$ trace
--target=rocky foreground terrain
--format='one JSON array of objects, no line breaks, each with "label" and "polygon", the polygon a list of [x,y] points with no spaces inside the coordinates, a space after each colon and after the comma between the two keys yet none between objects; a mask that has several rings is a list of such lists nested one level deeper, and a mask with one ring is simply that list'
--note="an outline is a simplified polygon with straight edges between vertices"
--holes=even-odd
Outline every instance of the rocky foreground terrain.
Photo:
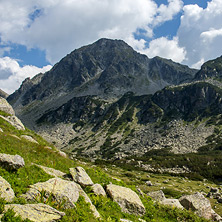
[{"label": "rocky foreground terrain", "polygon": [[206,179],[202,181],[193,181],[179,176],[175,177],[135,170],[125,170],[114,165],[95,165],[95,163],[85,162],[77,160],[70,160],[66,153],[60,151],[33,132],[25,128],[19,119],[14,115],[14,111],[4,98],[0,97],[0,138],[1,142],[0,151],[0,221],[31,221],[35,222],[44,221],[50,222],[55,221],[156,221],[222,221],[220,215],[222,211],[222,197],[221,186],[214,184]]}]

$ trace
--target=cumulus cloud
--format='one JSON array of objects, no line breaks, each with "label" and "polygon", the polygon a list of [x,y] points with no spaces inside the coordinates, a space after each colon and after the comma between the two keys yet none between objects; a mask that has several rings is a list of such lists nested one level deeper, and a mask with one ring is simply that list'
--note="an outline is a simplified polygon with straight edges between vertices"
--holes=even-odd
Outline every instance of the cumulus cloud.
[{"label": "cumulus cloud", "polygon": [[183,4],[182,0],[168,0],[168,5],[162,4],[160,6],[157,10],[157,15],[155,19],[154,24],[159,24],[166,21],[171,20],[173,17],[174,16],[180,12],[183,6]]},{"label": "cumulus cloud", "polygon": [[213,0],[208,3],[207,8],[203,9],[197,5],[186,5],[183,9],[184,13],[181,19],[181,24],[178,31],[178,37],[179,45],[185,48],[187,53],[185,62],[189,65],[196,68],[200,68],[202,62],[221,56],[221,50],[220,46],[222,41],[222,23],[221,25],[222,17],[222,4],[221,0]]},{"label": "cumulus cloud", "polygon": [[39,73],[44,73],[49,70],[50,70],[52,66],[48,65],[41,68],[36,67],[27,65],[28,66],[21,67],[17,61],[12,59],[8,57],[2,57],[4,58],[0,58],[0,89],[1,89],[10,94],[11,93],[20,86],[20,85],[24,79],[28,77],[32,77]]},{"label": "cumulus cloud", "polygon": [[168,0],[168,5],[162,5],[158,8],[157,4],[152,0],[84,0],[80,1],[76,0],[52,0],[54,1],[36,0],[1,0],[0,5],[0,18],[1,22],[0,33],[2,41],[22,44],[30,48],[35,47],[45,50],[48,61],[53,64],[74,49],[86,44],[90,43],[102,37],[122,39],[126,41],[137,49],[145,46],[144,40],[135,40],[132,35],[139,29],[143,29],[145,37],[152,37],[153,33],[153,27],[165,21],[169,20],[182,9],[183,4],[182,0]]},{"label": "cumulus cloud", "polygon": [[168,39],[164,37],[161,37],[150,42],[149,47],[149,48],[142,51],[141,52],[146,54],[150,57],[158,56],[166,58],[171,59],[176,62],[182,62],[185,58],[186,54],[186,50],[183,48],[179,47],[178,43],[178,39],[179,38],[175,37],[171,40]]}]

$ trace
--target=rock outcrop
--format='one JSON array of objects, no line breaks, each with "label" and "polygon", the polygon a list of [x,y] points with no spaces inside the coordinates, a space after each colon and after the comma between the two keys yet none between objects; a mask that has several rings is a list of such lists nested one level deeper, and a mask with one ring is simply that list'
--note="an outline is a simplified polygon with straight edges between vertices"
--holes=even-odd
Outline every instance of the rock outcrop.
[{"label": "rock outcrop", "polygon": [[21,156],[17,155],[4,154],[0,154],[0,166],[6,169],[7,170],[11,171],[18,170],[20,168],[25,166],[25,164],[24,160]]},{"label": "rock outcrop", "polygon": [[179,203],[181,202],[177,199],[162,199],[164,200],[160,201],[161,204],[166,205],[173,207],[180,208],[181,209],[185,208]]},{"label": "rock outcrop", "polygon": [[8,101],[0,96],[0,110],[5,112],[6,113],[10,114],[11,115],[15,115],[14,108],[13,110],[12,106],[7,102]]},{"label": "rock outcrop", "polygon": [[34,222],[49,222],[56,221],[60,219],[64,216],[65,216],[65,213],[59,211],[45,204],[40,203],[38,204],[27,204],[23,205],[15,204],[10,204],[5,206],[5,211],[7,211],[9,209],[13,209],[13,210],[16,214],[16,216],[19,215],[21,216],[23,220],[28,219]]},{"label": "rock outcrop", "polygon": [[113,201],[117,202],[120,207],[121,207],[122,211],[128,213],[132,214],[141,215],[145,214],[145,208],[139,197],[135,192],[128,188],[116,185],[110,184],[108,184],[106,190],[108,194],[113,200]]},{"label": "rock outcrop", "polygon": [[92,186],[94,184],[91,179],[86,172],[82,167],[78,167],[74,168],[70,168],[70,173],[74,181],[82,186]]},{"label": "rock outcrop", "polygon": [[204,197],[201,193],[197,192],[197,193],[190,195],[186,195],[181,197],[179,200],[181,204],[185,209],[195,211],[198,216],[203,217],[207,219],[211,219],[212,217],[211,209],[212,211],[211,205],[209,200]]},{"label": "rock outcrop", "polygon": [[65,200],[64,208],[65,207],[67,208],[71,208],[75,207],[75,201],[76,203],[79,197],[79,189],[76,183],[72,181],[68,181],[58,178],[53,178],[45,182],[36,183],[36,184],[30,186],[30,189],[23,195],[22,196],[28,200],[34,200],[39,197],[40,197],[42,191],[43,192],[44,192],[46,196],[54,195],[53,196],[53,197],[56,201],[60,203]]},{"label": "rock outcrop", "polygon": [[53,168],[46,167],[41,165],[35,164],[37,166],[43,170],[48,174],[50,175],[50,176],[63,178],[66,174],[65,173],[60,171]]},{"label": "rock outcrop", "polygon": [[21,135],[21,139],[22,138],[30,142],[34,143],[39,144],[37,141],[30,136],[28,135]]},{"label": "rock outcrop", "polygon": [[147,193],[147,195],[151,197],[153,200],[158,201],[160,201],[158,202],[165,200],[163,199],[167,199],[166,198],[162,190],[158,190],[160,191],[155,191]]},{"label": "rock outcrop", "polygon": [[10,184],[3,178],[0,175],[0,197],[4,199],[8,202],[12,202],[15,197],[15,195],[13,189],[12,189]]},{"label": "rock outcrop", "polygon": [[102,186],[99,184],[95,184],[93,185],[92,186],[92,190],[95,195],[100,196],[98,195],[105,196],[106,196],[106,193]]},{"label": "rock outcrop", "polygon": [[21,130],[25,130],[25,126],[23,124],[20,119],[15,116],[9,116],[5,117],[1,115],[0,116],[0,117],[16,128],[16,129]]}]

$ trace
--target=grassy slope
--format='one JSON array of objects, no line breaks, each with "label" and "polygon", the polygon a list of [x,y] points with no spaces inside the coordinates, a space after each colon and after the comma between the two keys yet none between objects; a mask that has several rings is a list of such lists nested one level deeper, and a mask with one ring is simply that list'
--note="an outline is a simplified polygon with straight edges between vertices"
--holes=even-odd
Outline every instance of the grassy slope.
[{"label": "grassy slope", "polygon": [[[108,168],[105,173],[104,167],[94,166],[90,163],[83,163],[79,161],[73,161],[59,155],[57,150],[50,144],[49,144],[36,134],[28,129],[24,131],[18,131],[4,120],[0,118],[0,127],[3,131],[3,133],[0,132],[0,153],[15,154],[21,155],[24,159],[26,164],[25,167],[20,169],[16,172],[9,172],[0,167],[0,175],[10,183],[16,194],[16,198],[15,203],[26,203],[18,196],[26,191],[29,185],[37,182],[49,180],[50,176],[37,167],[32,165],[32,163],[40,164],[48,167],[52,167],[67,173],[69,172],[69,168],[79,165],[84,167],[94,182],[102,184],[104,186],[109,183],[117,184],[129,187],[136,191],[136,186],[140,186],[142,190],[147,191],[146,187],[143,187],[144,181],[144,175],[139,172],[131,172],[131,174],[125,170],[110,166],[104,166]],[[186,211],[182,211],[174,208],[166,207],[154,203],[148,198],[146,197],[141,199],[146,207],[146,213],[142,218],[147,221],[187,221],[206,221],[199,218],[190,212]],[[109,198],[96,197],[92,195],[90,189],[86,189],[94,204],[102,216],[103,221],[119,221],[120,218],[125,218],[134,221],[138,221],[138,217],[128,214],[122,213],[118,205],[110,200]],[[90,212],[89,207],[81,197],[77,204],[77,209],[65,210],[66,215],[61,221],[96,221]],[[23,139],[19,139],[13,136],[19,137],[22,134],[30,135],[39,142],[39,145],[34,143],[29,142]],[[62,206],[57,205],[49,199],[43,201],[63,211]],[[115,179],[116,176],[121,178],[121,182]],[[45,148],[47,146],[52,147],[52,150]],[[137,178],[141,174],[141,178]],[[20,221],[19,220],[10,220],[13,221]]]}]

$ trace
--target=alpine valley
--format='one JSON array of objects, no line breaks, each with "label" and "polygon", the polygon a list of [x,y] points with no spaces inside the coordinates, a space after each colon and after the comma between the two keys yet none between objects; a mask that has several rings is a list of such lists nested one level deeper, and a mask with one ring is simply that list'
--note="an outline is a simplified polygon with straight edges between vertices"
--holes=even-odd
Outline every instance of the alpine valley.
[{"label": "alpine valley", "polygon": [[198,70],[158,57],[150,59],[146,56],[138,53],[121,40],[101,39],[92,44],[73,51],[56,64],[50,71],[25,80],[17,91],[10,95],[0,90],[0,221],[5,222],[11,221],[22,222],[51,222],[55,221],[66,222],[109,222],[151,222],[197,222],[222,221],[222,88],[222,57],[207,62]]},{"label": "alpine valley", "polygon": [[[200,70],[196,70],[169,60],[158,57],[151,59],[144,55],[138,53],[124,42],[120,40],[101,39],[92,44],[73,51],[56,64],[48,73],[36,75],[33,79],[26,79],[18,90],[7,98],[9,102],[13,107],[17,115],[27,127],[35,131],[48,141],[54,144],[73,158],[78,157],[89,158],[93,160],[103,160],[121,162],[131,162],[135,165],[132,159],[142,161],[138,166],[153,171],[158,161],[151,160],[154,153],[159,158],[167,155],[176,157],[171,159],[180,158],[185,154],[189,156],[184,162],[176,160],[178,167],[175,172],[184,173],[193,170],[190,162],[200,155],[205,168],[207,163],[215,162],[216,167],[222,168],[221,161],[211,160],[205,156],[210,154],[221,157],[222,143],[222,122],[221,118],[222,110],[222,57],[204,63]],[[207,176],[217,180],[222,180],[222,173],[216,172]],[[165,165],[162,157],[158,164],[170,167],[174,167],[174,161],[168,161]]]}]

